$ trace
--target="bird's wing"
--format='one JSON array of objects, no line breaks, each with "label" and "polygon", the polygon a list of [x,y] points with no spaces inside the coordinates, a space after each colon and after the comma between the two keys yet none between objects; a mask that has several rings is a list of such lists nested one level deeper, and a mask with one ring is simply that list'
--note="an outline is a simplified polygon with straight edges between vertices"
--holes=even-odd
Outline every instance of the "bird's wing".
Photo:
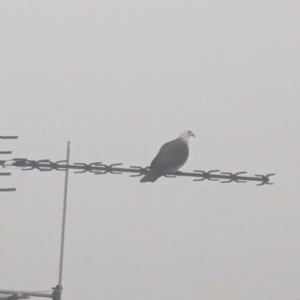
[{"label": "bird's wing", "polygon": [[169,171],[170,170],[177,169],[183,165],[187,160],[189,153],[188,145],[182,140],[181,139],[177,139],[167,143],[162,146],[157,155],[154,159],[151,164],[151,168],[156,171],[160,173]]}]

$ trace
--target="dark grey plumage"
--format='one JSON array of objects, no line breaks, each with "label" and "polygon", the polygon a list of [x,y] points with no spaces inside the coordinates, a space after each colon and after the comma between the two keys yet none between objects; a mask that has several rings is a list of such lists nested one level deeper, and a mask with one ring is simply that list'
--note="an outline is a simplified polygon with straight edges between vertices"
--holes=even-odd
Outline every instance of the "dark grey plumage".
[{"label": "dark grey plumage", "polygon": [[178,138],[172,141],[165,143],[160,149],[158,153],[151,163],[151,169],[141,180],[141,182],[154,182],[160,177],[169,172],[175,172],[186,163],[189,155],[188,141],[188,137],[195,135],[190,131],[186,131],[181,134]]}]

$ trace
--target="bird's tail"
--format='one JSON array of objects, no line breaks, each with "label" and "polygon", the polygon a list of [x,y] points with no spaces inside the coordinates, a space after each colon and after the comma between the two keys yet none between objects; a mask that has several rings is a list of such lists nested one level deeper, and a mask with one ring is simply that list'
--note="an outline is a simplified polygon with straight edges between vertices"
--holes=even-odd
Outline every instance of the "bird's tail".
[{"label": "bird's tail", "polygon": [[143,183],[146,182],[155,182],[161,175],[156,172],[152,170],[144,176],[144,177],[139,181]]}]

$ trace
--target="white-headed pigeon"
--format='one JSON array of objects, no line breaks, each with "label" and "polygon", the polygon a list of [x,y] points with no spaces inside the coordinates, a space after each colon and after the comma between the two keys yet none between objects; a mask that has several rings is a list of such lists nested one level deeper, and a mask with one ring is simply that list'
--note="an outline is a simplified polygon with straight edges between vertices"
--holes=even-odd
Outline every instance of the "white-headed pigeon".
[{"label": "white-headed pigeon", "polygon": [[172,141],[166,143],[162,146],[157,155],[154,159],[151,164],[150,170],[139,182],[154,182],[160,177],[167,173],[171,173],[175,172],[185,164],[188,158],[189,152],[188,142],[188,138],[191,136],[196,137],[190,130],[186,130],[176,139]]}]

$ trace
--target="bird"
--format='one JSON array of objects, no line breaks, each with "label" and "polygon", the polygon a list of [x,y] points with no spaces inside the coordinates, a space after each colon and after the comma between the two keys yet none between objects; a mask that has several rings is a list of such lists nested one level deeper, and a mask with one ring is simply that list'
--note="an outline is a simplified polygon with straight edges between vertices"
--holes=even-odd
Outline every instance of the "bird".
[{"label": "bird", "polygon": [[173,173],[177,171],[185,164],[187,160],[189,155],[189,151],[188,138],[192,136],[195,137],[191,130],[186,130],[180,134],[178,138],[169,142],[165,143],[160,149],[158,153],[151,163],[150,171],[139,181],[143,183],[146,182],[154,182],[160,177],[168,173]]}]

